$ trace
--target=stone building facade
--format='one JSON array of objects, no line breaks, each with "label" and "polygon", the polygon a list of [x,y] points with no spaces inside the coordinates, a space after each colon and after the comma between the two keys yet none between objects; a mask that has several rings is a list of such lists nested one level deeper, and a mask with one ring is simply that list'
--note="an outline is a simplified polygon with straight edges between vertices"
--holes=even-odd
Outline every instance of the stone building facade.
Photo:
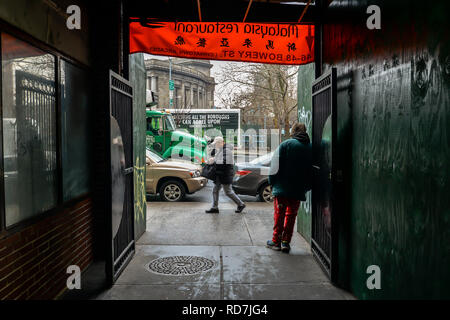
[{"label": "stone building facade", "polygon": [[152,58],[145,60],[145,66],[147,74],[147,88],[154,92],[158,108],[191,109],[214,108],[214,97],[215,83],[214,78],[210,76],[210,70],[213,65],[207,60],[196,60],[177,58],[171,58],[172,62],[171,71],[175,87],[173,95],[173,106],[169,105],[169,59],[161,60]]}]

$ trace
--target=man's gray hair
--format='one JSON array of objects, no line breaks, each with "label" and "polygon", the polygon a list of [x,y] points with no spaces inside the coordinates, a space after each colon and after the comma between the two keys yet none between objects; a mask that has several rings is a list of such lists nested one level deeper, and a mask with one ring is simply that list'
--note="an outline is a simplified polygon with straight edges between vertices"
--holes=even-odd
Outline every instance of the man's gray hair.
[{"label": "man's gray hair", "polygon": [[219,136],[218,136],[214,138],[214,143],[220,142],[218,143],[223,143],[224,141],[223,137]]}]

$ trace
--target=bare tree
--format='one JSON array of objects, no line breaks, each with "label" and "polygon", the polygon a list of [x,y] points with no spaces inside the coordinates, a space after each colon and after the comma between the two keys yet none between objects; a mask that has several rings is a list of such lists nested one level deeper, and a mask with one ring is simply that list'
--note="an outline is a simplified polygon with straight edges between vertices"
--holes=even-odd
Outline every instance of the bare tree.
[{"label": "bare tree", "polygon": [[185,119],[190,112],[192,107],[192,103],[191,99],[180,99],[182,103],[175,103],[173,107],[172,107],[175,111],[175,113],[174,120],[178,128],[180,125],[182,120]]},{"label": "bare tree", "polygon": [[297,98],[297,90],[296,79],[298,67],[280,65],[258,64],[242,64],[230,63],[223,68],[219,78],[223,89],[219,92],[219,97],[224,105],[229,107],[241,109],[242,118],[244,124],[251,118],[259,117],[258,124],[263,120],[264,116],[271,120],[274,128],[284,129],[286,134],[288,134],[290,126],[296,118]]},{"label": "bare tree", "polygon": [[55,61],[53,56],[49,54],[43,54],[34,56],[9,59],[4,59],[2,66],[4,68],[11,67],[15,69],[15,70],[19,70],[40,76],[50,80],[54,80],[54,73]]}]

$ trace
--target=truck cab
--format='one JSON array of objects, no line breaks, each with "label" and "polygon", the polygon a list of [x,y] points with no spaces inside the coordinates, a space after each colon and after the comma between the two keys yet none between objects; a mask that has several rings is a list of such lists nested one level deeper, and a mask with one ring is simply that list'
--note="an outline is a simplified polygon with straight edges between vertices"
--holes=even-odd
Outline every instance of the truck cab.
[{"label": "truck cab", "polygon": [[201,164],[205,162],[206,158],[206,140],[195,136],[181,130],[177,130],[175,121],[170,113],[165,111],[151,110],[146,110],[146,119],[147,123],[146,128],[146,146],[166,159],[170,158],[179,160],[180,159],[188,160],[194,163]]}]

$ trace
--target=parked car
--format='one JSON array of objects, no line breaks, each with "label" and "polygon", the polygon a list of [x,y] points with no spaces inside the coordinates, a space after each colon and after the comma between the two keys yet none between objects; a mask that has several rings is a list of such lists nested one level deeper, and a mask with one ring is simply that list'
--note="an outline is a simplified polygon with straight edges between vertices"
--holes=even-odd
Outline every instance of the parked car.
[{"label": "parked car", "polygon": [[273,151],[246,163],[237,163],[235,166],[235,175],[233,179],[232,188],[237,194],[255,196],[259,197],[260,200],[268,203],[273,202],[273,199],[271,187],[268,183],[268,179],[270,164],[273,155]]},{"label": "parked car", "polygon": [[207,179],[200,176],[201,167],[188,161],[179,160],[177,161],[165,159],[156,153],[148,149],[146,151],[146,194],[159,194],[162,200],[175,202],[176,201],[180,201],[184,198],[186,194],[191,194],[203,188],[207,184]]}]

